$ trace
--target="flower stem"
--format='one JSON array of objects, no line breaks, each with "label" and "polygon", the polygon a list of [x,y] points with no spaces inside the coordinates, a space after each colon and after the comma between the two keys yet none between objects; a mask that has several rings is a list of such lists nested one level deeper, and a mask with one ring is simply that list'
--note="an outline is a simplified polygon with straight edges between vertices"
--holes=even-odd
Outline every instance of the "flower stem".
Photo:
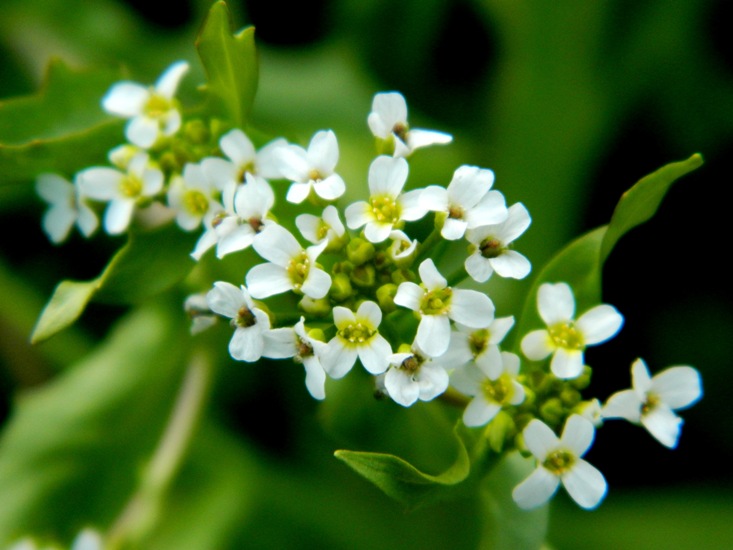
[{"label": "flower stem", "polygon": [[436,227],[432,231],[428,236],[423,243],[421,243],[418,249],[418,253],[415,262],[418,266],[420,262],[429,256],[433,256],[434,248],[436,245],[443,241],[440,231],[440,228]]},{"label": "flower stem", "polygon": [[193,354],[168,423],[140,483],[137,491],[131,498],[110,529],[107,537],[106,550],[117,550],[124,547],[129,543],[138,543],[153,529],[159,517],[166,494],[179,469],[188,449],[208,396],[212,375],[212,361],[199,351]]}]

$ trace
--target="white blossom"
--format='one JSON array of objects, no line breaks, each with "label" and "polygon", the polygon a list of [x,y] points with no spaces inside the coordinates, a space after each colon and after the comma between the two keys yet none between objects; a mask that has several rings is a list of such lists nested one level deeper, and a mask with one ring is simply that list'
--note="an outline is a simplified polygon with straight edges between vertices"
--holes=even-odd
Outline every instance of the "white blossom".
[{"label": "white blossom", "polygon": [[82,193],[90,198],[102,201],[109,201],[104,218],[104,228],[111,235],[121,234],[128,228],[136,205],[140,200],[152,197],[162,191],[164,179],[163,173],[158,169],[150,165],[148,155],[144,153],[138,153],[129,162],[126,172],[107,167],[95,167],[86,169],[79,173],[79,183]]},{"label": "white blossom", "polygon": [[456,366],[456,375],[460,375],[463,366],[474,364],[487,373],[497,374],[502,368],[502,362],[500,344],[514,324],[514,316],[507,317],[494,318],[487,328],[471,328],[459,323],[454,324],[457,329],[451,333],[451,341],[449,351],[451,363]]},{"label": "white blossom", "polygon": [[416,341],[420,348],[431,357],[438,357],[447,351],[450,341],[450,319],[472,328],[487,328],[494,319],[494,305],[488,296],[477,291],[447,287],[447,281],[438,271],[431,259],[426,259],[420,265],[418,269],[422,281],[421,285],[410,282],[401,283],[394,298],[396,304],[420,313],[421,317],[417,332]]},{"label": "white blossom", "polygon": [[291,290],[301,293],[313,299],[323,298],[331,287],[331,277],[315,263],[327,244],[325,240],[304,250],[292,234],[280,225],[273,225],[253,240],[253,246],[259,255],[270,262],[252,267],[246,277],[247,285],[254,298],[264,298]]},{"label": "white blossom", "polygon": [[364,232],[367,239],[374,244],[384,241],[388,237],[395,226],[400,227],[404,221],[412,221],[422,218],[428,211],[418,203],[422,190],[415,190],[404,193],[402,191],[408,175],[408,164],[404,158],[397,157],[379,156],[370,165],[368,177],[368,183],[370,191],[370,198],[368,202],[360,201],[349,205],[345,211],[346,220],[349,228],[356,229],[366,225]]},{"label": "white blossom", "polygon": [[51,241],[57,244],[66,240],[73,225],[77,226],[80,232],[86,237],[91,236],[99,225],[97,215],[87,203],[81,192],[79,185],[75,185],[58,175],[49,173],[45,173],[38,176],[36,183],[36,190],[38,194],[49,206],[43,217],[42,226]]},{"label": "white blossom", "polygon": [[323,210],[321,218],[307,213],[298,215],[295,219],[295,223],[304,238],[313,244],[317,244],[326,239],[328,243],[327,250],[338,248],[342,244],[345,233],[345,228],[339,216],[337,207],[328,204]]},{"label": "white blossom", "polygon": [[609,398],[601,412],[603,418],[623,418],[635,424],[641,424],[661,443],[670,448],[676,448],[683,420],[674,413],[675,410],[684,409],[696,403],[702,396],[701,378],[697,370],[689,366],[674,366],[666,369],[651,377],[645,362],[639,358],[632,365],[632,389],[617,392]]},{"label": "white blossom", "polygon": [[160,77],[154,87],[150,88],[137,83],[126,81],[114,84],[103,99],[102,104],[105,110],[111,114],[130,119],[126,127],[126,137],[133,144],[146,149],[154,145],[160,135],[170,136],[176,133],[181,125],[181,116],[174,96],[181,79],[189,69],[188,63],[180,61],[171,65]]},{"label": "white blossom", "polygon": [[372,109],[367,120],[369,127],[375,137],[383,141],[386,145],[393,146],[395,157],[407,157],[416,149],[436,144],[446,144],[452,141],[452,135],[441,132],[419,129],[410,129],[407,120],[407,106],[404,97],[398,92],[377,93],[373,100]]},{"label": "white blossom", "polygon": [[256,307],[246,287],[242,286],[239,288],[227,282],[221,281],[214,283],[214,288],[207,293],[207,302],[211,311],[228,318],[235,330],[229,345],[230,355],[237,360],[249,362],[255,362],[267,353],[265,335],[270,329],[270,320],[267,314],[261,309]]},{"label": "white blossom", "polygon": [[412,240],[407,234],[400,230],[394,230],[390,232],[389,237],[393,241],[386,250],[389,257],[392,261],[399,265],[403,262],[409,263],[416,252],[418,243],[417,240]]},{"label": "white blossom", "polygon": [[283,177],[291,181],[291,185],[285,198],[290,202],[299,204],[307,198],[312,190],[320,197],[328,201],[333,201],[342,195],[345,190],[345,184],[341,176],[334,172],[339,156],[339,151],[336,136],[331,130],[317,132],[311,140],[307,150],[299,146],[291,144],[278,148],[274,153],[278,169]]},{"label": "white blossom", "polygon": [[389,396],[397,403],[408,408],[418,400],[429,401],[441,394],[447,389],[449,382],[449,376],[446,370],[446,364],[440,358],[436,359],[429,357],[421,351],[417,344],[413,343],[412,349],[408,352],[400,352],[388,355],[388,361],[390,366],[384,377],[384,386]]},{"label": "white blossom", "polygon": [[565,283],[543,283],[538,290],[538,311],[547,328],[530,332],[522,339],[521,348],[526,357],[535,361],[542,360],[552,354],[550,367],[553,374],[559,378],[568,379],[577,377],[582,373],[584,362],[584,351],[586,347],[602,343],[613,337],[620,329],[623,323],[623,317],[612,305],[603,304],[593,307],[575,320],[575,301],[571,288]]},{"label": "white blossom", "polygon": [[349,372],[358,358],[369,373],[376,375],[385,372],[390,364],[388,359],[392,352],[389,342],[379,333],[378,328],[382,318],[382,311],[374,301],[364,301],[359,306],[356,313],[342,306],[334,306],[333,311],[333,317],[337,332],[335,336],[328,342],[328,350],[322,358],[322,363],[327,373],[332,377],[337,379],[342,377]]},{"label": "white blossom", "polygon": [[186,231],[191,231],[200,226],[205,218],[211,220],[218,209],[217,204],[213,197],[214,188],[210,179],[206,177],[201,165],[189,163],[185,165],[182,176],[174,176],[168,188],[167,197],[169,206],[176,211],[176,223]]},{"label": "white blossom", "polygon": [[467,229],[472,229],[482,226],[502,223],[508,218],[508,212],[503,195],[498,191],[490,190],[494,180],[494,171],[473,166],[463,165],[456,170],[447,188],[437,185],[432,185],[425,188],[420,197],[420,204],[428,210],[443,213],[446,217],[440,234],[447,240],[456,240],[463,237]]},{"label": "white blossom", "polygon": [[595,508],[605,496],[607,489],[607,484],[602,474],[593,466],[581,458],[587,451],[593,442],[595,431],[591,421],[578,415],[571,415],[566,422],[560,439],[548,426],[538,419],[533,419],[523,431],[524,442],[539,464],[532,474],[514,489],[512,495],[518,506],[524,509],[535,508],[547,502],[555,493],[561,482],[569,494],[582,508],[589,509]]},{"label": "white blossom", "polygon": [[531,220],[528,211],[520,202],[511,206],[508,210],[508,218],[499,224],[483,225],[466,231],[466,239],[473,244],[475,249],[465,262],[466,271],[476,282],[486,282],[495,270],[502,277],[521,279],[527,276],[532,268],[526,257],[510,248],[511,243],[523,233],[529,227]]},{"label": "white blossom", "polygon": [[499,365],[490,365],[475,363],[476,367],[467,372],[473,373],[473,384],[467,393],[473,397],[464,411],[463,420],[466,426],[473,427],[484,425],[491,421],[502,408],[522,403],[526,395],[523,386],[517,381],[520,365],[520,359],[515,353],[501,352]]}]

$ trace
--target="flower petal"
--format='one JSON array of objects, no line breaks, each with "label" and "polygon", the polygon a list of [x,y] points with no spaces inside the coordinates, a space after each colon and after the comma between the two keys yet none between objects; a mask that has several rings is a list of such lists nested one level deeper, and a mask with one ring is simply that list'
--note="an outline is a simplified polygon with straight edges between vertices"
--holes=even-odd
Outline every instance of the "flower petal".
[{"label": "flower petal", "polygon": [[494,173],[488,169],[482,169],[475,166],[464,165],[456,169],[447,189],[450,204],[461,208],[467,210],[472,208],[479,203],[489,190],[493,184],[494,180]]},{"label": "flower petal", "polygon": [[409,282],[402,282],[399,286],[396,294],[394,298],[394,303],[401,306],[405,307],[414,311],[419,311],[421,301],[425,293],[424,289],[415,283]]},{"label": "flower petal", "polygon": [[179,85],[180,81],[189,69],[189,64],[184,61],[179,61],[174,63],[161,75],[156,83],[155,88],[156,92],[169,99],[173,97]]},{"label": "flower petal", "polygon": [[331,286],[332,281],[330,276],[326,272],[312,264],[300,290],[307,296],[314,299],[319,299],[325,297]]},{"label": "flower petal", "polygon": [[333,174],[322,180],[318,181],[313,184],[313,188],[318,196],[328,201],[332,201],[342,196],[346,188],[344,180],[337,174]]},{"label": "flower petal", "polygon": [[158,121],[143,115],[139,115],[131,119],[128,123],[125,130],[125,135],[130,142],[139,147],[147,149],[155,143],[157,139],[159,131],[159,126]]},{"label": "flower petal", "polygon": [[674,410],[689,407],[702,397],[702,390],[700,374],[696,369],[688,366],[673,366],[657,374],[652,378],[651,387],[651,391],[655,393],[660,397],[664,404]]},{"label": "flower petal", "polygon": [[451,135],[446,133],[435,131],[419,129],[411,129],[408,133],[407,137],[408,141],[408,147],[412,150],[436,144],[445,144],[450,143],[453,139]]},{"label": "flower petal", "polygon": [[602,409],[601,414],[603,418],[623,418],[633,423],[639,423],[641,419],[641,410],[643,403],[635,391],[631,389],[617,392],[610,396]]},{"label": "flower petal", "polygon": [[443,212],[447,212],[448,208],[448,193],[445,188],[437,185],[432,185],[423,189],[419,199],[420,206],[430,211]]},{"label": "flower petal", "polygon": [[358,356],[356,348],[344,346],[339,340],[338,336],[330,340],[328,349],[324,354],[321,360],[324,369],[328,375],[335,379],[339,379],[346,375],[351,369],[355,363]]},{"label": "flower petal", "polygon": [[570,379],[578,377],[583,371],[584,361],[583,351],[575,349],[569,349],[558,347],[555,351],[550,364],[552,373],[557,377],[563,379]]},{"label": "flower petal", "polygon": [[575,463],[571,469],[562,476],[562,483],[568,493],[578,505],[585,509],[591,509],[596,507],[604,497],[607,491],[607,483],[601,472],[585,460],[579,459]]},{"label": "flower petal", "polygon": [[129,82],[121,82],[112,86],[102,100],[102,105],[105,111],[118,116],[129,118],[141,113],[144,105],[150,95],[149,89],[137,83]]},{"label": "flower petal", "polygon": [[384,384],[390,397],[397,403],[405,407],[409,407],[417,401],[420,393],[419,386],[408,373],[399,368],[390,368],[387,372],[384,378]]},{"label": "flower petal", "polygon": [[332,174],[338,161],[339,155],[339,149],[337,139],[335,133],[330,130],[325,131],[320,131],[315,134],[311,140],[308,147],[307,156],[312,168],[316,169],[324,175],[328,175]]},{"label": "flower petal", "polygon": [[594,307],[581,315],[577,321],[577,326],[583,335],[586,345],[593,345],[601,343],[613,337],[620,329],[623,323],[623,318],[619,312],[612,306],[606,304],[602,304]]},{"label": "flower petal", "polygon": [[379,306],[375,302],[366,300],[360,304],[356,313],[356,318],[359,321],[370,325],[372,329],[376,329],[380,325],[382,318],[382,312]]},{"label": "flower petal", "polygon": [[236,360],[251,362],[255,362],[261,358],[264,347],[263,329],[257,323],[249,327],[237,327],[229,344],[229,351],[231,356]]},{"label": "flower petal", "polygon": [[407,179],[409,168],[406,160],[401,157],[391,157],[383,155],[376,158],[371,164],[369,168],[368,179],[370,195],[381,195],[386,194],[392,197],[397,197],[402,190]]},{"label": "flower petal", "polygon": [[303,249],[293,235],[286,229],[279,225],[274,225],[261,232],[253,244],[253,247],[261,257],[272,263],[284,268],[288,267],[292,259],[302,253]]},{"label": "flower petal", "polygon": [[483,395],[478,395],[470,401],[463,414],[463,421],[466,426],[473,427],[483,426],[493,419],[501,409],[501,405],[494,402],[488,402]]},{"label": "flower petal", "polygon": [[310,356],[303,359],[303,363],[306,373],[305,383],[308,391],[314,399],[323,400],[325,397],[325,388],[326,374],[318,358],[314,356]]},{"label": "flower petal", "polygon": [[446,352],[449,346],[450,338],[450,322],[447,316],[441,315],[423,315],[418,326],[416,337],[416,341],[420,348],[430,357],[438,357]]},{"label": "flower petal", "polygon": [[575,303],[573,294],[571,288],[565,283],[543,283],[538,290],[538,310],[541,317],[548,326],[560,322],[566,322],[573,319],[575,308]]},{"label": "flower petal", "polygon": [[557,448],[560,441],[554,432],[543,422],[537,419],[532,419],[523,431],[524,443],[537,460],[544,461],[549,453]]},{"label": "flower petal", "polygon": [[284,268],[271,263],[267,263],[257,265],[251,268],[246,276],[246,283],[251,295],[255,298],[260,299],[286,292],[294,287]]},{"label": "flower petal", "polygon": [[457,240],[463,237],[468,226],[467,222],[463,219],[447,218],[441,230],[441,235],[447,240]]},{"label": "flower petal", "polygon": [[447,281],[438,271],[432,259],[428,258],[421,263],[418,269],[421,279],[427,290],[432,291],[438,289],[442,289],[447,287]]},{"label": "flower petal", "polygon": [[592,423],[585,418],[576,414],[572,414],[566,421],[560,441],[560,445],[569,449],[578,457],[583,456],[590,447],[594,439],[595,434],[595,430]]},{"label": "flower petal", "polygon": [[371,221],[365,226],[364,234],[368,241],[372,243],[381,243],[389,237],[393,227],[393,223],[385,222]]},{"label": "flower petal", "polygon": [[263,357],[274,359],[282,359],[296,356],[298,340],[294,330],[291,326],[269,330],[263,334],[264,342]]},{"label": "flower petal", "polygon": [[487,281],[492,275],[494,270],[490,261],[482,256],[479,251],[476,251],[465,260],[464,266],[468,274],[476,281],[482,283]]},{"label": "flower petal", "polygon": [[472,328],[484,328],[490,325],[494,319],[495,306],[487,295],[477,291],[464,289],[453,289],[450,305],[449,317],[455,321]]},{"label": "flower petal", "polygon": [[219,142],[221,149],[227,157],[233,161],[237,168],[241,169],[249,163],[254,163],[256,156],[255,149],[251,141],[241,129],[233,129],[222,137]]},{"label": "flower petal", "polygon": [[556,476],[552,474],[543,467],[539,466],[533,472],[530,476],[513,489],[512,496],[517,505],[521,508],[527,510],[539,507],[547,502],[554,495],[558,488],[561,480]]},{"label": "flower petal", "polygon": [[679,417],[668,407],[664,404],[660,403],[649,412],[641,415],[641,422],[651,435],[668,448],[676,448],[681,427],[683,420]]},{"label": "flower petal", "polygon": [[529,333],[521,340],[521,347],[522,351],[527,358],[534,361],[542,360],[549,356],[556,348],[554,343],[547,330],[541,329]]},{"label": "flower petal", "polygon": [[124,232],[128,227],[130,223],[134,209],[134,202],[127,200],[112,200],[109,204],[105,212],[104,223],[105,230],[111,235],[116,235]]},{"label": "flower petal", "polygon": [[388,356],[392,354],[392,350],[390,345],[384,337],[377,333],[371,340],[368,345],[360,346],[357,351],[360,360],[364,368],[371,374],[376,375],[385,372],[389,366]]},{"label": "flower petal", "polygon": [[490,260],[489,261],[494,270],[502,277],[506,278],[523,279],[531,272],[531,264],[527,258],[518,252],[511,250],[506,250],[497,257]]}]

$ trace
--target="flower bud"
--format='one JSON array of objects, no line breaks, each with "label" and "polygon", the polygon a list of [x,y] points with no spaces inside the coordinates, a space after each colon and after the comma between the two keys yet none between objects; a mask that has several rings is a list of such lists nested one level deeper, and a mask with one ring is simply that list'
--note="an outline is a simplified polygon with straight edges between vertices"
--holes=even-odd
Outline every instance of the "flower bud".
[{"label": "flower bud", "polygon": [[396,284],[389,283],[383,285],[378,288],[376,293],[377,301],[381,309],[385,313],[389,313],[397,309],[397,307],[394,302],[394,298],[398,288]]},{"label": "flower bud", "polygon": [[555,397],[549,399],[542,404],[540,408],[540,414],[543,420],[550,426],[555,426],[559,424],[565,415],[565,411],[562,403],[560,399]]},{"label": "flower bud", "polygon": [[373,265],[369,264],[364,264],[355,267],[351,273],[350,278],[351,282],[356,286],[362,288],[369,288],[374,286],[376,282],[376,271]]},{"label": "flower bud", "polygon": [[337,273],[332,278],[332,284],[330,290],[330,296],[335,300],[341,302],[352,296],[353,290],[349,276],[344,273]]},{"label": "flower bud", "polygon": [[375,249],[372,243],[363,239],[357,237],[350,241],[346,248],[347,257],[355,266],[359,266],[373,259],[375,254]]},{"label": "flower bud", "polygon": [[315,300],[307,296],[303,296],[298,305],[300,309],[309,314],[318,317],[325,317],[329,315],[332,309],[328,297]]}]

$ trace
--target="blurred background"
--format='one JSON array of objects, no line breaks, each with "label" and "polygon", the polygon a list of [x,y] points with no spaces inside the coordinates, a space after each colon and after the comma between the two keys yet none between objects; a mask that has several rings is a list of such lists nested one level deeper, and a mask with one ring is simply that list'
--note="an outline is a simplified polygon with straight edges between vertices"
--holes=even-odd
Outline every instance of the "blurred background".
[{"label": "blurred background", "polygon": [[[398,89],[407,98],[412,126],[452,132],[454,144],[417,153],[411,165],[410,185],[447,184],[459,163],[492,168],[508,203],[524,202],[534,221],[516,247],[532,261],[535,272],[570,239],[607,222],[622,192],[659,166],[700,152],[706,165],[674,185],[656,217],[621,240],[604,270],[604,300],[620,309],[627,322],[617,339],[587,353],[595,374],[588,394],[602,399],[630,385],[630,362],[643,356],[653,373],[673,364],[692,364],[703,374],[704,400],[687,412],[678,450],[668,451],[642,431],[622,422],[607,422],[587,458],[605,474],[611,491],[598,511],[583,512],[561,494],[550,509],[549,543],[559,550],[733,548],[733,487],[730,389],[733,385],[733,299],[727,253],[731,238],[729,194],[733,136],[733,4],[724,0],[618,0],[611,2],[519,0],[327,0],[307,2],[251,0],[228,2],[236,28],[253,23],[260,55],[260,86],[253,115],[258,128],[305,143],[317,129],[334,129],[341,149],[340,171],[347,181],[362,186],[373,149],[366,121],[374,92]],[[160,549],[179,542],[181,548],[414,548],[475,548],[480,538],[476,508],[468,498],[409,514],[330,456],[334,448],[403,451],[428,467],[447,464],[453,451],[403,435],[438,424],[450,426],[451,417],[426,405],[420,413],[373,401],[366,379],[344,380],[320,406],[303,391],[301,373],[286,372],[282,364],[235,365],[222,354],[211,410],[175,491],[174,503],[157,535]],[[163,422],[180,376],[180,354],[174,342],[187,339],[185,321],[178,312],[186,288],[161,297],[154,311],[92,304],[76,326],[39,347],[26,344],[36,318],[60,278],[94,278],[123,241],[98,235],[88,242],[75,235],[61,247],[51,246],[40,227],[44,207],[29,181],[2,181],[0,201],[0,418],[10,427],[17,397],[42,391],[108,357],[90,352],[122,315],[156,325],[170,347],[149,353],[160,372],[130,378],[117,395],[98,431],[80,432],[81,450],[66,450],[67,463],[0,464],[0,484],[33,468],[60,470],[27,479],[0,493],[0,531],[20,521],[27,529],[68,539],[86,521],[103,525],[116,515]],[[195,102],[203,75],[193,43],[210,1],[145,2],[141,0],[2,0],[0,7],[0,99],[37,92],[50,57],[60,57],[75,68],[123,69],[132,80],[151,83],[173,60],[188,59],[193,66],[181,89],[184,102]],[[489,291],[501,315],[515,312],[529,281],[493,282]],[[225,353],[227,334],[206,335]],[[92,433],[102,438],[101,448],[83,439]]]}]

